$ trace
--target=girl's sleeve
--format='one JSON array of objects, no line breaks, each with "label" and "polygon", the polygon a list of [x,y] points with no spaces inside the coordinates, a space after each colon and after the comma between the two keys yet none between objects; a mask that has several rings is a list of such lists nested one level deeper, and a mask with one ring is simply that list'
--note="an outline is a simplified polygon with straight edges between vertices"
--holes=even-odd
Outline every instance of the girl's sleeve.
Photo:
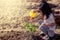
[{"label": "girl's sleeve", "polygon": [[54,17],[51,13],[50,19],[50,23],[55,23]]}]

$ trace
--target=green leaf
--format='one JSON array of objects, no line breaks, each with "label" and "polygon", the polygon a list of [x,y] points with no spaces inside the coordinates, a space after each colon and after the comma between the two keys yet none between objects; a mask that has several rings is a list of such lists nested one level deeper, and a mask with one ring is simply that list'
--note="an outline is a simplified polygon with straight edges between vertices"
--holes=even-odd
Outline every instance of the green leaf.
[{"label": "green leaf", "polygon": [[36,30],[35,25],[34,25],[31,23],[26,22],[25,27],[28,31],[32,32],[36,32]]}]

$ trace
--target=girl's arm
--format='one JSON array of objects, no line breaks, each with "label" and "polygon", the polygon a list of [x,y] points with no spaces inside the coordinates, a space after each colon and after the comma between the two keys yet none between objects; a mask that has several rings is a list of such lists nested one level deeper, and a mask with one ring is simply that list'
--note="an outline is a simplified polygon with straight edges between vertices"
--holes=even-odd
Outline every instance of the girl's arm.
[{"label": "girl's arm", "polygon": [[57,24],[53,23],[49,23],[49,24],[46,25],[48,26],[55,26]]}]

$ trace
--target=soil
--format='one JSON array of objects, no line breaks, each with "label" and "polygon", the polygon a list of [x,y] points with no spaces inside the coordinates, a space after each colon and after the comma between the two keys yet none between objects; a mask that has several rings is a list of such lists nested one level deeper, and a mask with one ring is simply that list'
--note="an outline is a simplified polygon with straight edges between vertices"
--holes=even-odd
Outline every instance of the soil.
[{"label": "soil", "polygon": [[[0,31],[0,40],[42,40],[40,36],[41,35],[35,35],[37,34],[33,33],[26,31],[28,32],[18,31]],[[60,40],[60,34],[56,34],[54,38],[50,39],[51,40]]]}]

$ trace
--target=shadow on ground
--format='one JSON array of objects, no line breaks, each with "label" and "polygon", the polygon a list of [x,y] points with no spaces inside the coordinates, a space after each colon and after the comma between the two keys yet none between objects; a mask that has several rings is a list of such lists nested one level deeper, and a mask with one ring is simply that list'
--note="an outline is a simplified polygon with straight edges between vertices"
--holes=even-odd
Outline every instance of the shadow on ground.
[{"label": "shadow on ground", "polygon": [[[60,34],[55,34],[55,37],[51,39],[48,40],[60,40]],[[40,36],[39,35],[37,36],[33,36],[35,35],[32,36],[33,40],[42,40]]]}]

